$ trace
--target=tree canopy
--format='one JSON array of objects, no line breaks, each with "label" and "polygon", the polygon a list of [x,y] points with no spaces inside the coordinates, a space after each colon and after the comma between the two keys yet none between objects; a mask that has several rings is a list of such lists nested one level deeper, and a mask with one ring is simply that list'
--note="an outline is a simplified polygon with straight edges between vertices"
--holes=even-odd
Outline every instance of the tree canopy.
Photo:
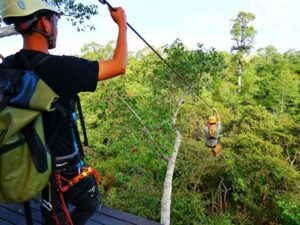
[{"label": "tree canopy", "polygon": [[[100,83],[96,93],[82,95],[91,143],[87,156],[91,164],[95,165],[102,175],[103,180],[101,188],[106,205],[159,221],[161,196],[167,163],[165,159],[172,155],[175,135],[172,125],[172,115],[176,109],[178,99],[185,97],[178,116],[176,126],[181,131],[182,139],[173,178],[173,188],[171,214],[171,224],[299,224],[300,210],[299,135],[300,131],[299,116],[299,55],[297,51],[291,50],[285,53],[279,53],[274,46],[268,46],[259,50],[244,63],[245,77],[240,95],[236,95],[237,88],[234,81],[235,56],[229,53],[217,51],[213,49],[205,50],[201,44],[194,50],[189,50],[179,39],[159,50],[168,62],[181,74],[185,81],[194,87],[194,91],[190,90],[183,81],[174,74],[147,48],[130,54],[126,76],[110,80]],[[223,155],[216,159],[212,157],[209,149],[204,146],[204,137],[203,128],[211,110],[193,91],[219,110],[223,125],[223,134],[221,140],[223,147]],[[89,43],[82,48],[82,56],[93,59],[110,55],[113,42],[103,46],[95,43]]]}]

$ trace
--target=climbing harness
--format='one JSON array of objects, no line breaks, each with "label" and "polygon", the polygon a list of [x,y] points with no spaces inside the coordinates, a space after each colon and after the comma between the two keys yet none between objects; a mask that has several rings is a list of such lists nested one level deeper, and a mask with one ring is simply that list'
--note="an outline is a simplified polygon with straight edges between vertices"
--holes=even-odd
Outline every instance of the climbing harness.
[{"label": "climbing harness", "polygon": [[[52,217],[57,225],[63,224],[66,225],[73,225],[73,223],[66,203],[64,197],[64,193],[68,191],[71,188],[82,180],[92,175],[95,179],[98,186],[101,182],[100,176],[96,170],[91,167],[84,166],[80,168],[77,175],[71,178],[66,178],[63,172],[58,171],[51,177],[52,187],[48,188],[51,193],[46,193],[50,201],[52,197],[52,204],[50,208],[46,208],[49,212],[52,211]],[[53,196],[49,197],[50,195],[54,195]]]},{"label": "climbing harness", "polygon": [[[57,185],[61,193],[63,193],[67,191],[72,187],[83,179],[87,177],[87,176],[91,176],[91,175],[95,177],[98,186],[101,182],[100,176],[96,170],[91,167],[82,167],[80,172],[78,175],[71,179],[68,179],[62,176],[61,173],[56,173],[55,176],[57,183]],[[66,184],[63,184],[64,183]]]},{"label": "climbing harness", "polygon": [[[57,204],[61,204],[57,206],[60,207],[63,212],[66,225],[73,225],[73,223],[69,213],[67,205],[65,202],[63,194],[66,192],[76,184],[78,183],[89,176],[94,176],[96,180],[97,185],[101,184],[100,176],[96,170],[91,167],[81,167],[78,175],[70,179],[65,178],[60,172],[55,173],[55,178],[56,184],[58,191],[59,202],[56,202],[56,206]],[[53,217],[55,221],[56,219],[56,224],[60,224],[59,221],[58,217],[55,210],[53,210]]]},{"label": "climbing harness", "polygon": [[215,136],[217,129],[216,125],[214,123],[212,126],[211,124],[208,128],[208,131],[209,135],[211,138],[215,137]]}]

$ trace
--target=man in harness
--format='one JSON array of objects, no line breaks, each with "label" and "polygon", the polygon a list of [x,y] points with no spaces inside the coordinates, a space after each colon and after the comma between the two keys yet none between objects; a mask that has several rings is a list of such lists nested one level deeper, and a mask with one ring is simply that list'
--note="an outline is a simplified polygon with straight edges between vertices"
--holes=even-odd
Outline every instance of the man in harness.
[{"label": "man in harness", "polygon": [[205,136],[206,136],[205,143],[206,146],[212,149],[212,153],[215,158],[221,154],[220,135],[221,129],[221,122],[220,117],[216,109],[213,110],[213,115],[209,116],[208,119],[207,124],[204,128]]},{"label": "man in harness", "polygon": [[[101,204],[100,196],[97,186],[97,180],[98,176],[92,168],[86,166],[80,153],[82,149],[76,122],[76,102],[77,94],[81,92],[91,92],[95,91],[98,81],[108,79],[125,73],[127,60],[127,32],[125,11],[121,8],[116,8],[110,12],[113,20],[118,26],[118,36],[114,53],[112,59],[104,61],[91,61],[71,56],[59,56],[49,54],[48,49],[52,49],[56,47],[56,40],[58,31],[57,24],[60,14],[54,2],[50,0],[0,0],[0,8],[3,20],[7,24],[14,24],[17,31],[22,35],[23,41],[23,49],[17,53],[4,59],[4,63],[10,64],[12,68],[26,70],[28,69],[24,63],[24,57],[29,64],[35,64],[37,60],[43,61],[42,66],[38,67],[35,72],[59,97],[58,103],[66,110],[64,114],[56,110],[42,114],[46,141],[49,143],[53,133],[57,132],[57,127],[60,126],[57,134],[55,140],[51,140],[50,152],[55,162],[54,167],[54,176],[52,176],[52,186],[55,182],[55,187],[50,188],[53,193],[51,193],[52,198],[46,199],[51,203],[50,207],[42,207],[43,217],[43,224],[53,224],[84,225],[98,208]],[[69,215],[66,208],[56,204],[58,198],[61,204],[71,204],[75,207]],[[55,196],[56,189],[60,189],[60,194]]]}]

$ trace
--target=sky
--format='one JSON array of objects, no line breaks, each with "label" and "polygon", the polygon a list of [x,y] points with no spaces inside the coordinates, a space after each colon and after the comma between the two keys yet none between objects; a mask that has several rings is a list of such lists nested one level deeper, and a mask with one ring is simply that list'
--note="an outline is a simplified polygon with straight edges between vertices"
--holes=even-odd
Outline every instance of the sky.
[{"label": "sky", "polygon": [[[240,11],[245,11],[255,14],[256,18],[252,24],[257,31],[253,53],[259,48],[271,45],[275,46],[279,52],[284,52],[290,49],[300,50],[300,0],[183,0],[107,0],[113,6],[120,6],[125,9],[128,23],[144,37],[144,39],[154,47],[159,47],[171,43],[178,38],[190,49],[195,49],[198,43],[203,44],[206,49],[213,47],[219,50],[229,51],[234,42],[231,39],[230,30],[232,26],[231,19],[235,19]],[[95,0],[80,0],[83,2],[88,2],[99,4],[99,14],[88,21],[96,26],[96,31],[76,32],[76,29],[64,19],[60,19],[58,27],[59,31],[57,47],[50,53],[59,55],[80,54],[80,49],[83,45],[94,41],[102,45],[104,45],[111,40],[116,40],[117,34],[117,26],[112,20],[108,12],[107,7],[99,3]],[[0,39],[0,53],[5,56],[13,53],[22,48],[22,38],[19,36],[12,36]],[[131,51],[136,51],[146,47],[145,43],[138,38],[129,28],[128,30],[128,49]]]}]

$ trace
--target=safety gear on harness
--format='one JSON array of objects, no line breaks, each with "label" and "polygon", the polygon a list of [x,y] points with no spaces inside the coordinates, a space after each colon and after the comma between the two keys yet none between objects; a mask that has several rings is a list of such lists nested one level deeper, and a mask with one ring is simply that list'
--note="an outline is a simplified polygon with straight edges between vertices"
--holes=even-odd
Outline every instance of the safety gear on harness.
[{"label": "safety gear on harness", "polygon": [[212,154],[215,158],[216,157],[220,155],[222,150],[222,146],[218,143],[215,147],[212,148]]},{"label": "safety gear on harness", "polygon": [[[56,179],[59,190],[63,193],[67,191],[73,186],[81,180],[91,175],[95,177],[97,184],[99,185],[101,181],[100,178],[100,176],[96,170],[91,167],[82,167],[79,174],[71,179],[68,179],[64,177],[59,173],[56,173]],[[62,183],[62,182],[66,183],[64,186]]]},{"label": "safety gear on harness", "polygon": [[[53,213],[52,218],[58,222],[63,221],[65,222],[63,224],[69,225],[73,225],[73,223],[64,198],[64,193],[66,192],[76,184],[80,182],[81,180],[85,179],[89,176],[93,176],[98,186],[100,183],[100,176],[96,170],[90,167],[81,167],[77,175],[69,179],[69,178],[64,177],[64,173],[56,172],[55,174],[55,178],[56,184],[55,184],[57,191],[55,194],[59,196],[59,199],[53,199],[54,209],[59,208],[59,210],[53,210]],[[96,186],[93,187],[96,188]]]}]

